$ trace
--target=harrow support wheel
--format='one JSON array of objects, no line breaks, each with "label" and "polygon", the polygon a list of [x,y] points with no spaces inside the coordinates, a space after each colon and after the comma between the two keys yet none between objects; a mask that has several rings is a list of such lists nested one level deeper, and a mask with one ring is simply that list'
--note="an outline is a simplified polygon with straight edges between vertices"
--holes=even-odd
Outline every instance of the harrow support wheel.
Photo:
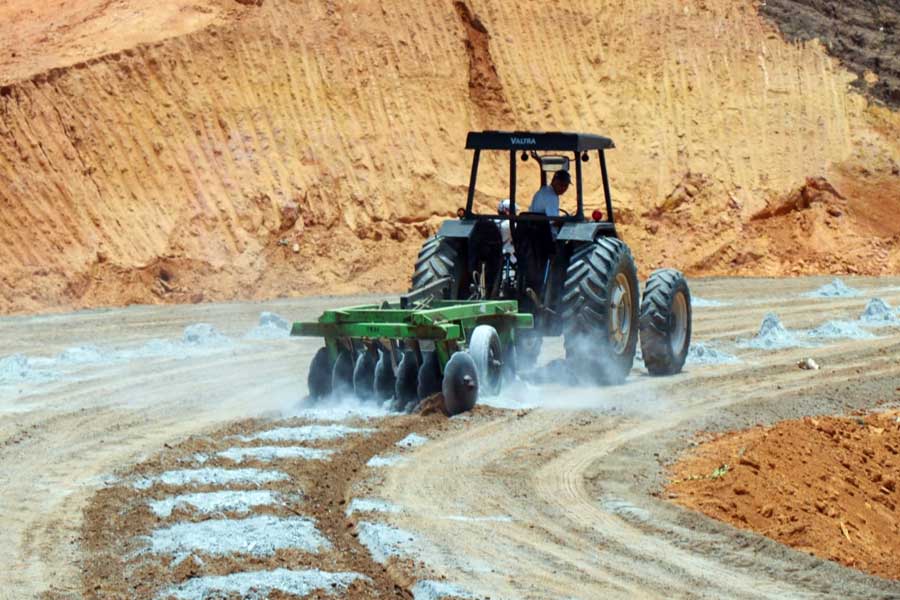
[{"label": "harrow support wheel", "polygon": [[502,386],[503,374],[503,360],[502,349],[499,336],[495,328],[489,325],[478,325],[472,332],[469,343],[468,352],[474,362],[478,375],[480,389],[484,394],[493,396],[499,394]]},{"label": "harrow support wheel", "polygon": [[475,360],[466,352],[455,352],[446,364],[442,388],[445,408],[448,414],[452,416],[471,410],[477,402],[479,387],[478,373]]},{"label": "harrow support wheel", "polygon": [[327,348],[321,347],[316,353],[310,364],[307,380],[308,392],[309,396],[314,400],[319,400],[326,397],[332,393],[332,367]]}]

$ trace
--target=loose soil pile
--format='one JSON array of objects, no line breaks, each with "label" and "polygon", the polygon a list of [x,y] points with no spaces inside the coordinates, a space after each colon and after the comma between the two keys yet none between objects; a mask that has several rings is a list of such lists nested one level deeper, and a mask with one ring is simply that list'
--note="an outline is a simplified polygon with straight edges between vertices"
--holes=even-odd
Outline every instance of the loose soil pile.
[{"label": "loose soil pile", "polygon": [[900,469],[900,417],[897,412],[859,417],[822,417],[783,422],[771,427],[726,434],[700,446],[674,466],[668,492],[675,502],[741,528],[752,530],[800,550],[887,578],[900,579],[900,524],[898,476]]}]

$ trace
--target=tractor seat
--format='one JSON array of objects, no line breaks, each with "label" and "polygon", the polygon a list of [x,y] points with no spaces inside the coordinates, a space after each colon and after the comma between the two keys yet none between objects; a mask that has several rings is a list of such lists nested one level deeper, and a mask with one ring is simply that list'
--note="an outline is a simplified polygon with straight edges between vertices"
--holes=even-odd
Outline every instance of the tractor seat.
[{"label": "tractor seat", "polygon": [[520,272],[523,273],[525,286],[533,289],[539,296],[542,292],[548,262],[556,252],[556,245],[553,237],[551,221],[542,219],[536,220],[521,220],[521,217],[532,216],[543,216],[539,213],[526,213],[519,214],[514,233],[514,244]]}]

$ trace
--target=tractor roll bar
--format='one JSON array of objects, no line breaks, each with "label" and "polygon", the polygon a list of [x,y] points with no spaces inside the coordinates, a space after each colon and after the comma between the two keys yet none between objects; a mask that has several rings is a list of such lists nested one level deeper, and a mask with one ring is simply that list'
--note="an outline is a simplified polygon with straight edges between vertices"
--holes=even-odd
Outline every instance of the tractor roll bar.
[{"label": "tractor roll bar", "polygon": [[[575,151],[575,178],[577,210],[571,219],[579,221],[584,220],[582,151]],[[480,160],[481,148],[475,148],[471,170],[464,218],[469,219],[476,217],[473,211],[474,197]],[[605,153],[605,149],[597,149],[601,170],[607,221],[614,224],[614,218]],[[512,215],[517,215],[516,204],[517,149],[509,149],[510,160],[509,175],[509,194],[510,206]],[[513,228],[516,220],[514,216],[511,220]],[[564,221],[565,217],[559,217],[559,221]]]}]

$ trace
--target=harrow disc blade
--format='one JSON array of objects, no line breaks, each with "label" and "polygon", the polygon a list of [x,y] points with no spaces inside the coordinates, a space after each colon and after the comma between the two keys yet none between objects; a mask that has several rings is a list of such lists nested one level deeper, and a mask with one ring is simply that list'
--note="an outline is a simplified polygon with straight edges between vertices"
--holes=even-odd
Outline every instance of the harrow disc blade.
[{"label": "harrow disc blade", "polygon": [[315,355],[310,364],[307,381],[309,397],[314,400],[318,400],[327,397],[332,392],[332,367],[328,353],[327,348],[323,347],[318,350]]},{"label": "harrow disc blade", "polygon": [[406,351],[403,356],[398,367],[395,385],[395,398],[397,411],[407,412],[415,406],[417,402],[417,382],[418,366],[416,362],[415,354],[410,351]]},{"label": "harrow disc blade", "polygon": [[349,395],[353,392],[353,383],[354,363],[353,358],[350,352],[344,350],[339,353],[332,370],[332,394],[338,397]]},{"label": "harrow disc blade", "polygon": [[380,401],[387,400],[394,396],[396,379],[392,367],[390,354],[383,352],[379,352],[379,359],[376,364],[374,375],[374,390],[375,398]]},{"label": "harrow disc blade", "polygon": [[354,391],[357,397],[363,400],[372,399],[374,395],[375,360],[369,352],[363,351],[357,358],[353,373],[353,385]]}]

